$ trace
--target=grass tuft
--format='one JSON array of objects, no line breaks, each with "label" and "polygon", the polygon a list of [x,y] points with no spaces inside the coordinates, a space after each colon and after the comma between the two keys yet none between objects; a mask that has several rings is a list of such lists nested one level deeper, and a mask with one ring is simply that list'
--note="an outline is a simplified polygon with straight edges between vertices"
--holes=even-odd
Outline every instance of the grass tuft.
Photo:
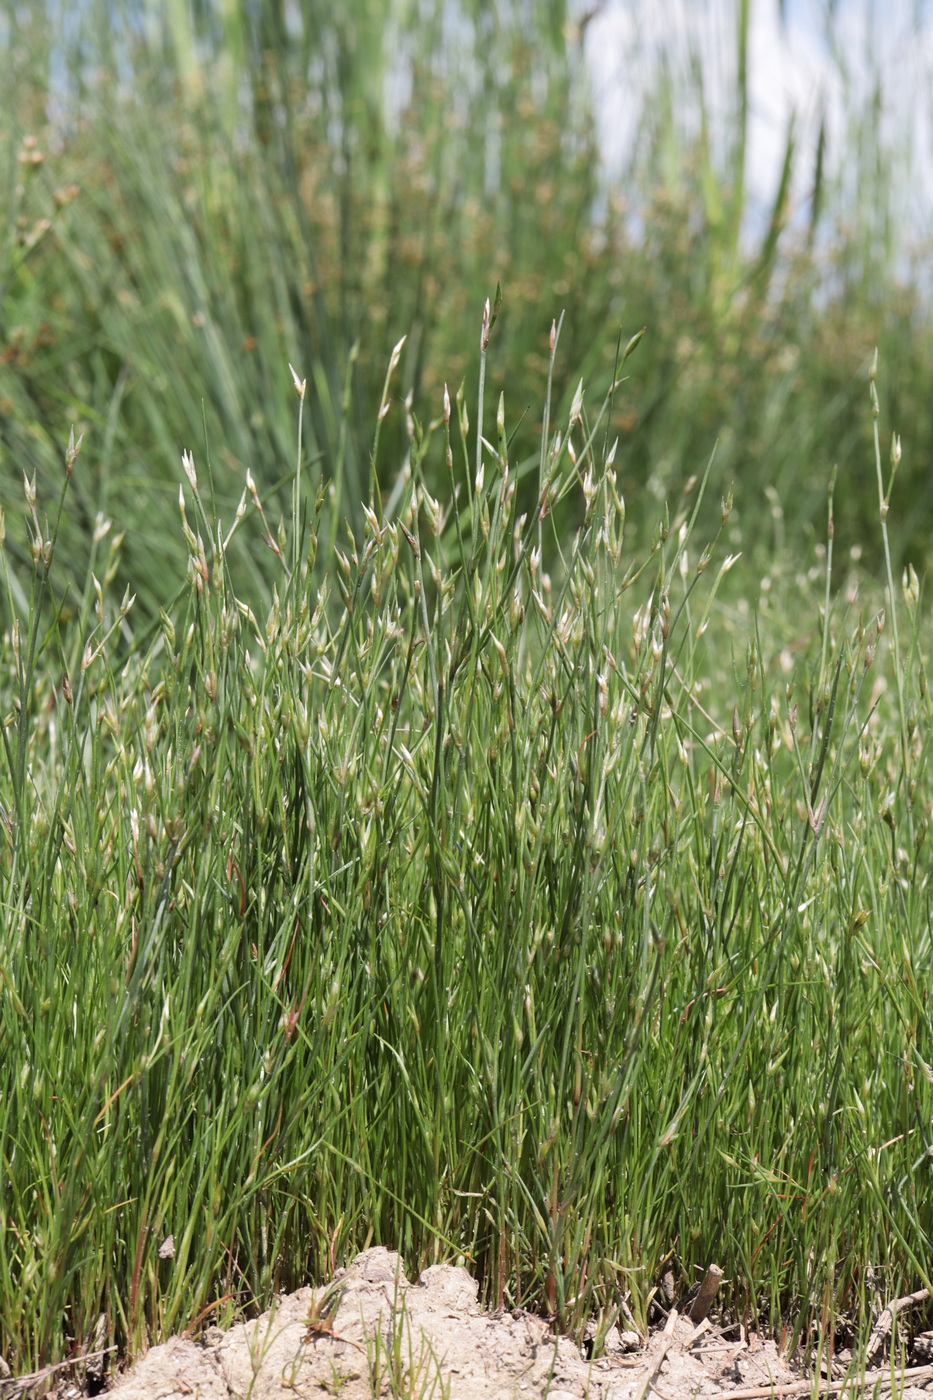
[{"label": "grass tuft", "polygon": [[[710,540],[696,533],[713,471],[686,486],[641,553],[628,546],[611,421],[629,343],[603,399],[590,406],[582,384],[566,410],[545,396],[537,487],[525,507],[502,397],[493,420],[484,396],[494,317],[488,305],[482,325],[478,398],[445,392],[434,419],[392,397],[401,346],[392,355],[374,439],[372,489],[358,533],[344,525],[341,494],[296,471],[291,516],[280,523],[248,471],[233,519],[218,515],[210,465],[185,452],[180,500],[187,578],[166,581],[157,623],[137,616],[99,542],[76,609],[57,578],[56,541],[86,460],[69,447],[54,524],[44,522],[27,480],[24,544],[3,549],[0,1021],[0,1352],[17,1372],[77,1353],[99,1325],[129,1354],[210,1314],[221,1323],[378,1242],[400,1250],[413,1269],[448,1258],[477,1271],[487,1303],[540,1307],[572,1334],[624,1304],[643,1327],[662,1266],[670,1260],[686,1285],[711,1261],[724,1267],[723,1301],[747,1323],[819,1347],[845,1322],[868,1336],[867,1268],[887,1297],[929,1282],[931,1111],[928,700],[925,635],[916,580],[877,611],[834,573],[831,546],[799,575],[777,562],[765,581],[727,553],[731,490]],[[407,444],[401,468],[382,491],[380,433],[393,417]],[[246,592],[236,551],[266,549],[273,584]],[[561,504],[577,521],[571,534],[554,525]]]}]

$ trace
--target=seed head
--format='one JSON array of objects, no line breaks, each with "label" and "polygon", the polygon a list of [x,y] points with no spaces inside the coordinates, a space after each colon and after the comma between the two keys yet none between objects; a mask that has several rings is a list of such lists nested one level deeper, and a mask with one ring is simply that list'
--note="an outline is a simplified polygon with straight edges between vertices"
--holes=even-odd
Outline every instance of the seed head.
[{"label": "seed head", "polygon": [[898,434],[894,434],[892,438],[890,458],[892,469],[896,469],[900,462],[901,458],[901,441]]},{"label": "seed head", "polygon": [[299,399],[303,402],[305,395],[307,379],[300,379],[293,366],[289,363],[289,367],[292,377],[295,390],[298,395]]},{"label": "seed head", "polygon": [[182,455],[182,462],[184,471],[193,491],[197,494],[198,486],[197,479],[193,456],[189,451],[185,450]]},{"label": "seed head", "polygon": [[69,443],[66,452],[66,475],[70,476],[76,459],[81,449],[83,441],[83,432],[75,443],[74,430],[72,426],[69,437]]}]

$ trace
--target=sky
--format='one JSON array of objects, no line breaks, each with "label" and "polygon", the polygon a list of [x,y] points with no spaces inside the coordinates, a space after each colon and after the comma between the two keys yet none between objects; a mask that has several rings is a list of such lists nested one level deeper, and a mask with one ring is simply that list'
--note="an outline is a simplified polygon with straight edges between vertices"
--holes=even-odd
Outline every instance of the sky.
[{"label": "sky", "polygon": [[[790,116],[796,113],[797,172],[792,197],[799,218],[805,218],[811,192],[820,120],[826,116],[828,173],[851,178],[843,162],[853,151],[852,127],[866,121],[873,85],[879,77],[883,99],[880,126],[888,162],[899,170],[900,218],[909,242],[924,237],[933,224],[933,0],[783,0],[750,0],[750,119],[746,168],[750,235],[765,225],[778,185]],[[665,54],[676,72],[686,72],[691,51],[699,54],[714,132],[722,139],[730,129],[729,99],[735,90],[735,12],[739,0],[570,0],[578,14],[593,14],[584,29],[584,49],[596,99],[595,107],[603,154],[610,174],[623,170],[633,145],[636,124],[656,79],[660,55]],[[53,28],[81,12],[72,0],[47,0]],[[398,93],[388,99],[398,107]]]},{"label": "sky", "polygon": [[[753,210],[763,217],[777,189],[789,118],[794,111],[799,154],[794,200],[801,209],[811,190],[820,115],[825,112],[829,169],[845,178],[840,162],[851,146],[852,123],[867,122],[872,91],[879,77],[882,96],[881,135],[890,162],[904,164],[902,220],[912,234],[922,236],[933,216],[933,142],[931,134],[931,95],[933,91],[933,0],[838,0],[832,8],[823,0],[786,0],[782,19],[778,0],[751,0],[749,63],[750,110],[747,179]],[[634,138],[634,124],[663,52],[682,72],[691,47],[699,54],[710,104],[713,129],[727,130],[729,95],[735,91],[735,0],[606,0],[584,30],[585,51],[596,94],[596,108],[602,147],[609,169],[623,169]]]}]

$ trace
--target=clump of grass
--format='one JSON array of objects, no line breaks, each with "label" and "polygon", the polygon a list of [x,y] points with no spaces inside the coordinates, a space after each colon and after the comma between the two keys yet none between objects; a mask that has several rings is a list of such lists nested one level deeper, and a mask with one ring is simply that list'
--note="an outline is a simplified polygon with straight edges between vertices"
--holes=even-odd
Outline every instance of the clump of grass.
[{"label": "clump of grass", "polygon": [[[686,1281],[712,1259],[726,1269],[725,1302],[746,1320],[827,1347],[841,1316],[866,1324],[865,1267],[893,1294],[926,1279],[932,1217],[924,1191],[933,1090],[929,1059],[928,700],[918,587],[909,578],[896,684],[887,643],[897,599],[873,617],[834,592],[830,548],[814,580],[773,576],[758,613],[740,604],[750,578],[721,546],[733,499],[725,493],[714,539],[694,537],[711,471],[687,485],[641,555],[628,548],[611,413],[636,336],[618,356],[608,395],[591,409],[581,384],[565,413],[546,397],[531,509],[521,512],[505,400],[484,401],[495,309],[486,304],[475,402],[446,390],[430,420],[404,405],[405,457],[390,472],[382,436],[402,346],[393,355],[372,451],[373,488],[358,536],[341,524],[337,494],[296,473],[292,516],[280,523],[248,473],[235,516],[218,518],[209,464],[185,452],[180,508],[188,578],[153,626],[139,621],[103,559],[70,621],[56,578],[55,541],[27,486],[28,570],[4,557],[2,860],[0,1131],[0,1351],[17,1370],[79,1352],[101,1315],[125,1352],[203,1319],[251,1309],[376,1241],[400,1250],[413,1267],[451,1257],[479,1272],[488,1302],[538,1306],[572,1332],[622,1298],[643,1326],[661,1263],[673,1254]],[[262,540],[276,571],[270,603],[232,584],[236,550]],[[65,467],[60,516],[84,462],[74,445]],[[553,528],[557,507],[574,500],[578,527],[569,537]]]}]

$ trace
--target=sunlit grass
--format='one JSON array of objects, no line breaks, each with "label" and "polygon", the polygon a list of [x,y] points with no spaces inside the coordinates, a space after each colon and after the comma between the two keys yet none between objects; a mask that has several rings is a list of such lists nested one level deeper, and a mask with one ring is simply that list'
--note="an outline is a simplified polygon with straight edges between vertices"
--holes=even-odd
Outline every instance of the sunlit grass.
[{"label": "sunlit grass", "polygon": [[[0,1129],[0,1351],[17,1371],[78,1351],[103,1312],[113,1339],[130,1353],[212,1311],[221,1322],[379,1242],[400,1249],[411,1267],[458,1258],[479,1274],[487,1303],[540,1307],[570,1331],[624,1303],[642,1326],[662,1262],[672,1256],[685,1284],[711,1261],[725,1268],[724,1306],[789,1340],[827,1346],[841,1318],[868,1333],[867,1265],[887,1295],[929,1282],[931,1110],[926,639],[915,578],[900,597],[858,598],[856,576],[836,578],[832,530],[810,566],[776,560],[764,587],[726,548],[732,499],[713,472],[682,487],[644,550],[628,545],[609,401],[540,404],[543,450],[521,515],[506,402],[484,403],[491,308],[482,327],[478,398],[394,405],[399,346],[382,397],[408,439],[404,465],[348,534],[335,492],[304,476],[284,522],[245,473],[240,510],[218,518],[209,466],[196,450],[179,473],[187,578],[163,577],[160,622],[141,621],[108,564],[106,533],[78,603],[57,576],[57,516],[48,524],[27,483],[25,520],[7,519],[4,552]],[[273,591],[246,591],[237,556],[260,547],[269,555]],[[86,463],[75,443],[61,469],[62,520]],[[722,503],[712,539],[696,529],[702,494]],[[575,532],[554,531],[559,502],[575,504]],[[900,671],[887,644],[898,616]]]},{"label": "sunlit grass", "polygon": [[[929,534],[924,469],[933,441],[927,370],[932,349],[924,273],[928,251],[912,247],[899,221],[907,131],[893,153],[884,147],[883,84],[810,150],[800,124],[787,126],[766,209],[749,211],[749,0],[722,6],[733,89],[712,93],[689,54],[672,67],[647,50],[639,58],[637,140],[617,181],[605,177],[575,9],[559,0],[488,5],[465,0],[400,5],[306,0],[288,12],[239,4],[171,7],[86,0],[62,25],[49,24],[41,7],[19,6],[11,13],[0,80],[9,129],[0,158],[0,411],[0,503],[13,506],[23,470],[51,497],[70,426],[92,445],[59,541],[59,568],[81,590],[98,516],[121,522],[123,586],[132,578],[139,614],[152,621],[163,601],[158,580],[181,560],[172,529],[179,444],[211,456],[216,505],[229,518],[249,467],[272,513],[290,510],[292,398],[281,364],[301,365],[309,385],[303,430],[308,471],[324,470],[357,534],[369,489],[371,432],[390,346],[409,332],[394,392],[437,405],[444,381],[476,390],[468,329],[487,290],[500,279],[506,294],[489,386],[508,389],[516,470],[536,461],[549,358],[542,350],[552,312],[564,309],[564,364],[601,394],[610,378],[617,327],[649,326],[638,375],[613,413],[620,486],[630,499],[629,534],[644,543],[660,508],[715,447],[722,474],[750,487],[730,525],[730,548],[756,551],[766,489],[776,489],[793,533],[822,532],[823,481],[836,463],[848,485],[837,501],[837,535],[843,547],[875,541],[870,427],[861,410],[862,382],[876,344],[887,368],[884,409],[908,443],[899,484],[913,508],[892,517],[891,560],[924,562]],[[260,547],[236,556],[236,586],[253,594],[272,588],[271,556]],[[386,421],[380,483],[389,490],[406,443],[402,417]],[[558,368],[553,397],[566,415],[577,379]],[[426,460],[429,490],[444,495],[443,468]]]}]

